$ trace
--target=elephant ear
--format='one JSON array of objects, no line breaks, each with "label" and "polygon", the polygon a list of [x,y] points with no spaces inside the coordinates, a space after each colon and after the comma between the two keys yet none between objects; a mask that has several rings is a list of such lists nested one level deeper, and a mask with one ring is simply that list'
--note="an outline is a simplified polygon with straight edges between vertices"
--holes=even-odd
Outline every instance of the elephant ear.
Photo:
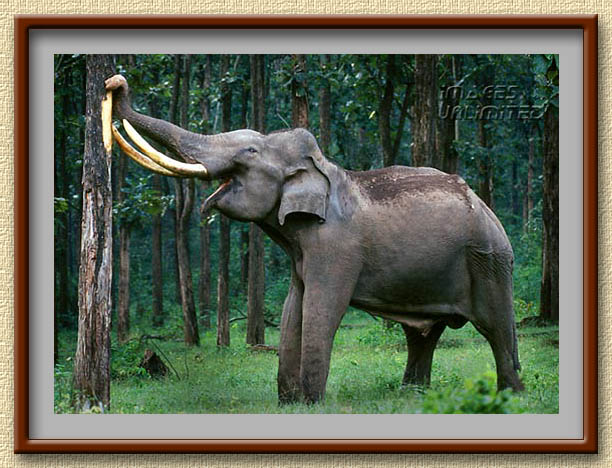
[{"label": "elephant ear", "polygon": [[308,133],[308,137],[302,146],[304,152],[299,164],[289,169],[283,187],[278,216],[278,220],[281,226],[285,223],[286,216],[292,213],[306,213],[316,215],[323,222],[326,218],[330,183],[328,175],[324,167],[324,159],[313,136]]}]

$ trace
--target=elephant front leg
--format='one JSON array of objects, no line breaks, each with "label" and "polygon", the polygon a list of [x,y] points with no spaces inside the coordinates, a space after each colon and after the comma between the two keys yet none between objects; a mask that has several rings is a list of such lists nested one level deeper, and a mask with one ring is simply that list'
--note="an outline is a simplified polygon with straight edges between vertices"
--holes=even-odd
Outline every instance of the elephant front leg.
[{"label": "elephant front leg", "polygon": [[300,376],[302,336],[302,312],[303,284],[293,275],[292,282],[284,304],[281,322],[281,330],[279,350],[278,388],[279,402],[282,404],[295,402],[300,400],[302,395],[301,389]]},{"label": "elephant front leg", "polygon": [[306,403],[314,403],[324,399],[334,335],[349,304],[353,285],[350,278],[345,278],[346,284],[334,284],[333,278],[322,278],[328,280],[325,285],[319,282],[305,284],[303,307],[302,336],[301,377],[302,389]]}]

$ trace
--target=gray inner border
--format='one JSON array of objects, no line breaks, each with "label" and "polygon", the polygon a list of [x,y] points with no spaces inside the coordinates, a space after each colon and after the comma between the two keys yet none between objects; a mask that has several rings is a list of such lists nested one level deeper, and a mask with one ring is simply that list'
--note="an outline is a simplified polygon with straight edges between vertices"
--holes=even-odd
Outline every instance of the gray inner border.
[{"label": "gray inner border", "polygon": [[[582,30],[220,30],[34,30],[30,32],[30,253],[30,437],[36,439],[54,438],[231,439],[251,438],[290,439],[294,438],[413,439],[582,439],[582,227]],[[55,53],[416,53],[556,53],[560,55],[560,149],[560,233],[560,413],[556,415],[165,415],[54,415],[53,410],[53,173],[53,57]]]}]

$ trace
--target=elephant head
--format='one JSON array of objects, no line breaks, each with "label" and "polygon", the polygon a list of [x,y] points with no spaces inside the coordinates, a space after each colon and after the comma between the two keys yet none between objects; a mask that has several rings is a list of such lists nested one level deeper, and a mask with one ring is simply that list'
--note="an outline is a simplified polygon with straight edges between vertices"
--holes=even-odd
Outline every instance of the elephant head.
[{"label": "elephant head", "polygon": [[[141,114],[132,109],[126,80],[119,74],[106,81],[106,90],[113,90],[113,112],[115,117],[122,120],[125,130],[142,152],[136,150],[113,128],[114,137],[126,154],[146,168],[160,174],[177,177],[191,177],[223,181],[206,202],[206,208],[216,208],[229,217],[243,221],[261,221],[274,216],[280,225],[284,224],[288,215],[295,213],[304,213],[315,216],[324,221],[326,217],[330,181],[327,169],[328,163],[323,156],[312,134],[302,128],[277,132],[266,135],[247,129],[212,135],[203,135],[191,132],[170,123]],[[167,148],[173,154],[185,162],[178,161],[159,152],[140,136],[138,131]]]}]

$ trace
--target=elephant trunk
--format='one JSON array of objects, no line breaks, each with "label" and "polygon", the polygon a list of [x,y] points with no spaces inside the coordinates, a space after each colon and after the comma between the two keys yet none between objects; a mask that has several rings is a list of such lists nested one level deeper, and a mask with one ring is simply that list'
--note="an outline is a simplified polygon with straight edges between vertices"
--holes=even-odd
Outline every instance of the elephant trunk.
[{"label": "elephant trunk", "polygon": [[[211,179],[223,178],[232,168],[231,160],[237,149],[245,140],[245,132],[252,138],[256,132],[246,131],[229,132],[215,135],[202,135],[188,131],[178,126],[160,119],[149,117],[133,110],[131,103],[129,88],[125,79],[120,75],[115,75],[106,82],[107,89],[113,90],[113,108],[114,116],[122,120],[126,131],[150,160],[162,167],[171,171],[175,177],[195,177]],[[168,149],[175,155],[192,164],[185,164],[167,157],[150,146],[135,130],[137,130]],[[131,152],[125,145],[125,141],[118,138],[118,142],[127,153]],[[148,169],[153,170],[150,165],[145,165]],[[163,170],[154,171],[163,174]]]}]

